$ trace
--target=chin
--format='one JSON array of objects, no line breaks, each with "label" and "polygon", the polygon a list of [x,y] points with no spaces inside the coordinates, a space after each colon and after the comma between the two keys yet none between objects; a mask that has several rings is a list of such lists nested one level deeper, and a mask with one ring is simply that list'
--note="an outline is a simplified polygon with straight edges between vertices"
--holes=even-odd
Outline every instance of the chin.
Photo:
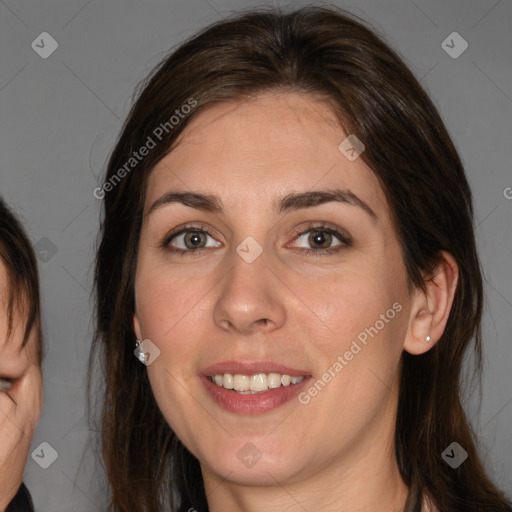
[{"label": "chin", "polygon": [[[284,454],[282,448],[276,453],[265,452],[264,448],[260,449],[256,447],[256,442],[248,441],[235,443],[233,447],[221,447],[221,453],[211,453],[199,460],[203,469],[207,466],[209,471],[215,473],[221,478],[239,485],[250,486],[275,486],[277,481],[281,484],[297,479],[301,467],[298,460],[294,459],[293,454],[297,455],[297,449]],[[259,442],[260,447],[263,443]]]}]

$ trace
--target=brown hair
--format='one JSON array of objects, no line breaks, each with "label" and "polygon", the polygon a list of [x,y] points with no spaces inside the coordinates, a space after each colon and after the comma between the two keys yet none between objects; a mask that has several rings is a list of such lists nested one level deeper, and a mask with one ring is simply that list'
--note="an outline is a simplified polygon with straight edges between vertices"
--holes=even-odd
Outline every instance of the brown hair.
[{"label": "brown hair", "polygon": [[41,364],[42,354],[42,339],[40,315],[40,298],[38,268],[34,250],[26,233],[21,224],[3,200],[0,197],[0,258],[7,268],[7,306],[8,322],[7,337],[9,338],[13,332],[14,312],[16,311],[26,316],[26,320],[22,345],[25,346],[33,329],[37,329],[38,349],[38,360]]},{"label": "brown hair", "polygon": [[[265,8],[237,15],[211,25],[173,51],[141,85],[140,94],[130,112],[107,166],[103,196],[104,217],[96,264],[97,322],[90,369],[92,373],[94,354],[101,356],[105,382],[101,422],[103,455],[110,484],[112,510],[127,512],[158,511],[171,507],[184,511],[192,507],[200,512],[208,510],[199,463],[178,440],[163,417],[152,394],[146,371],[133,355],[134,275],[147,178],[155,164],[170,151],[183,129],[205,106],[228,100],[250,99],[259,93],[293,91],[317,96],[329,102],[346,133],[355,135],[367,145],[362,157],[378,178],[386,196],[401,245],[410,288],[425,286],[424,277],[434,275],[440,250],[452,253],[459,267],[459,282],[444,335],[430,351],[418,357],[403,352],[395,441],[397,463],[410,492],[406,512],[420,512],[422,498],[427,494],[442,511],[511,511],[504,496],[487,477],[477,452],[476,439],[462,406],[461,373],[464,356],[472,341],[478,376],[481,372],[481,319],[483,303],[482,276],[474,238],[472,196],[460,158],[434,105],[400,57],[371,29],[353,15],[334,8],[308,7],[292,12]],[[143,146],[159,126],[167,127],[156,147],[132,170],[119,174],[136,150]],[[470,454],[467,460],[455,471],[440,456],[455,439]],[[177,123],[168,121],[186,103],[196,107]]]}]

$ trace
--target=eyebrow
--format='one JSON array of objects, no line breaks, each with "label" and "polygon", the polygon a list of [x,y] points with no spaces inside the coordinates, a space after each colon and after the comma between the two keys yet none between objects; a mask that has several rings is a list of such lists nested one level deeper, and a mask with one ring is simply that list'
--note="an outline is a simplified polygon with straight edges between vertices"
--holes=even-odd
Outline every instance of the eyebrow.
[{"label": "eyebrow", "polygon": [[[274,203],[274,209],[278,214],[312,207],[331,202],[338,202],[347,204],[358,207],[365,211],[374,220],[378,220],[377,216],[370,206],[355,194],[349,190],[341,189],[327,189],[287,194]],[[149,215],[157,209],[169,204],[175,203],[179,203],[192,208],[213,213],[220,214],[224,213],[222,202],[219,197],[212,195],[195,192],[189,192],[173,191],[165,194],[156,200],[152,205],[146,215]]]}]

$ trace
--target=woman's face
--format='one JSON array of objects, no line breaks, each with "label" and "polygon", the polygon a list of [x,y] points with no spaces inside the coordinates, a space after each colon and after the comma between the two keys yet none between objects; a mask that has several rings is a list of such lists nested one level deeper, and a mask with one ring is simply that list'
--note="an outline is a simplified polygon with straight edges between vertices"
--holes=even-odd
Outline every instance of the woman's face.
[{"label": "woman's face", "polygon": [[[179,145],[156,166],[149,178],[136,274],[136,312],[133,325],[138,339],[149,339],[160,351],[160,356],[150,347],[147,370],[156,400],[171,428],[202,464],[203,472],[244,484],[282,484],[335,470],[339,463],[361,455],[360,448],[392,436],[397,395],[398,365],[408,331],[410,306],[403,260],[384,194],[374,174],[356,153],[339,144],[347,138],[330,109],[314,97],[293,93],[261,96],[247,103],[222,103],[204,110],[186,127]],[[221,210],[214,212],[200,207],[200,200],[186,205],[168,195],[175,192],[215,196]],[[314,192],[340,190],[339,201],[320,201]]]}]

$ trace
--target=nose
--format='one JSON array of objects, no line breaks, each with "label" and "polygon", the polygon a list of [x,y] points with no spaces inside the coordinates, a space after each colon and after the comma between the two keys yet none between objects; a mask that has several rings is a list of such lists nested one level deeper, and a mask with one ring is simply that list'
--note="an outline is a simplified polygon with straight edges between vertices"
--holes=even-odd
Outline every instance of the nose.
[{"label": "nose", "polygon": [[259,331],[268,333],[283,326],[286,319],[285,301],[286,297],[286,288],[267,265],[267,261],[264,251],[254,262],[248,263],[235,253],[233,265],[216,290],[218,294],[213,311],[213,320],[221,329],[247,335]]}]

